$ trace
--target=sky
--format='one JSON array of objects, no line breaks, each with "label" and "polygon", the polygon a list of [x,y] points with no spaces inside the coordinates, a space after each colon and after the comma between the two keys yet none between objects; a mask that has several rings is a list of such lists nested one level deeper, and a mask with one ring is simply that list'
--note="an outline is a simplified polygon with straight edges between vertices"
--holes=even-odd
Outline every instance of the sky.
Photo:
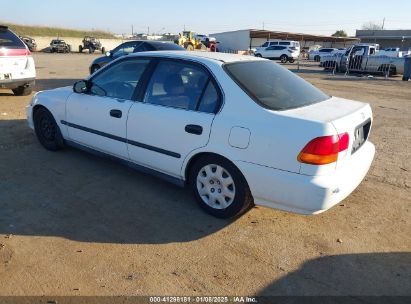
[{"label": "sky", "polygon": [[383,0],[344,0],[339,1],[323,0],[266,1],[260,0],[211,0],[205,1],[171,0],[167,1],[163,0],[140,1],[134,0],[68,0],[64,1],[54,0],[0,0],[0,21],[28,25],[40,25],[89,30],[94,29],[102,30],[120,34],[131,34],[133,24],[134,33],[177,33],[185,29],[207,34],[250,28],[274,30],[326,35],[330,35],[337,30],[344,30],[350,35],[355,35],[355,30],[361,28],[364,23],[373,22],[381,24],[385,17],[385,29],[411,29],[411,0],[401,0],[393,2]]}]

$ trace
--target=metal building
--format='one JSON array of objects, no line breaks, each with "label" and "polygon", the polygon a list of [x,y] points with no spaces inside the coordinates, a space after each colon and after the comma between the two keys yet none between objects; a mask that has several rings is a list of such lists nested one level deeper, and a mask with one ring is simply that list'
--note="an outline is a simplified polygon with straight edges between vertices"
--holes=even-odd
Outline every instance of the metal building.
[{"label": "metal building", "polygon": [[386,48],[395,47],[399,47],[403,51],[408,51],[411,47],[411,30],[356,30],[356,37],[362,40],[360,42],[369,43],[378,43],[382,49]]},{"label": "metal building", "polygon": [[298,33],[284,32],[263,30],[251,29],[246,29],[244,30],[233,31],[210,34],[210,36],[215,37],[219,43],[219,49],[223,51],[245,51],[259,46],[269,40],[290,40],[299,41],[302,48],[314,45],[320,45],[324,47],[332,47],[339,48],[348,47],[359,42],[359,38],[345,38]]}]

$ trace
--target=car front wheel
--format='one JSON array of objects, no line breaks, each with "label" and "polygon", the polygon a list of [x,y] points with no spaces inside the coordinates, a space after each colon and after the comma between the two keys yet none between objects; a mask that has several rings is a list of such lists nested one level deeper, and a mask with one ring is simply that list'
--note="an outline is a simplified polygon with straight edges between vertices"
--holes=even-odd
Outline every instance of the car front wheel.
[{"label": "car front wheel", "polygon": [[245,179],[239,170],[229,161],[223,158],[216,156],[211,156],[200,159],[196,162],[191,169],[189,179],[190,186],[200,206],[206,211],[212,215],[219,218],[230,218],[240,214],[247,210],[253,204],[253,200],[249,188]]},{"label": "car front wheel", "polygon": [[283,54],[280,58],[281,63],[287,63],[288,59],[288,56],[284,55]]},{"label": "car front wheel", "polygon": [[48,150],[55,151],[62,149],[64,146],[64,141],[59,128],[53,116],[46,108],[40,108],[35,111],[33,116],[35,131],[38,139],[42,145],[44,147]]}]

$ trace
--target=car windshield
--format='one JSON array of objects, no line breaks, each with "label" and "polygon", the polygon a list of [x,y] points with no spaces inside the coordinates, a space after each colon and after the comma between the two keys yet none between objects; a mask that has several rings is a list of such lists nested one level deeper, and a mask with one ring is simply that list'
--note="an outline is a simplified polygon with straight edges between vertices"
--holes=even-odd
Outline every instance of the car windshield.
[{"label": "car windshield", "polygon": [[264,60],[265,61],[253,61],[229,63],[224,65],[224,68],[236,83],[254,100],[263,107],[273,110],[284,110],[301,107],[320,102],[331,98],[309,83],[285,68],[273,62]]}]

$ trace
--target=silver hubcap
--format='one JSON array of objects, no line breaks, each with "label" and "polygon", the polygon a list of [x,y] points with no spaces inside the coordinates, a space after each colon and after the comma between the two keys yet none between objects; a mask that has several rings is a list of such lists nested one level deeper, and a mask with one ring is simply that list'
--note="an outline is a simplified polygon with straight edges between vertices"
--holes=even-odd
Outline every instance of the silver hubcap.
[{"label": "silver hubcap", "polygon": [[199,172],[197,178],[197,189],[200,196],[204,203],[211,207],[215,209],[224,209],[228,207],[233,203],[235,196],[235,186],[234,181],[230,174],[223,167],[214,164],[210,164],[202,168]]}]

